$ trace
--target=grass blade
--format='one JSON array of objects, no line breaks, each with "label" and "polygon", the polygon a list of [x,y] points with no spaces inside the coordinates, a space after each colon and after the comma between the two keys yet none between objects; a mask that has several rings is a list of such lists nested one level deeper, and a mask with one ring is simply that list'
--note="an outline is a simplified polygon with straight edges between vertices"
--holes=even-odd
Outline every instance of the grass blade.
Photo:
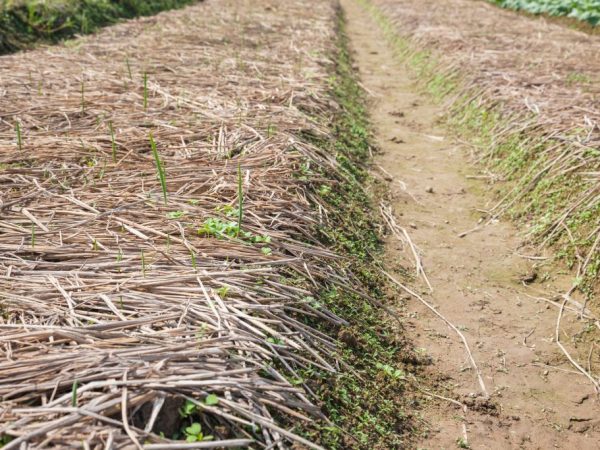
[{"label": "grass blade", "polygon": [[197,270],[197,262],[195,253],[191,250],[190,251],[191,257],[191,261],[193,269],[196,270]]},{"label": "grass blade", "polygon": [[85,91],[84,82],[82,78],[81,85],[81,111],[83,115],[85,112]]},{"label": "grass blade", "polygon": [[21,126],[19,121],[17,121],[16,124],[15,129],[16,127],[17,142],[19,151],[22,151],[22,139]]},{"label": "grass blade", "polygon": [[115,139],[115,135],[112,121],[109,121],[109,128],[111,136],[112,156],[113,160],[116,164],[117,156],[117,148]]},{"label": "grass blade", "polygon": [[128,56],[126,59],[126,64],[128,72],[129,77],[132,82],[133,80],[131,68],[130,62]]},{"label": "grass blade", "polygon": [[146,264],[145,255],[143,250],[141,250],[141,261],[142,275],[145,279],[146,273]]},{"label": "grass blade", "polygon": [[148,107],[148,89],[147,85],[148,79],[147,72],[144,72],[143,79],[143,85],[144,89],[143,94],[143,100],[144,110],[146,111]]},{"label": "grass blade", "polygon": [[240,232],[243,218],[243,200],[244,202],[243,193],[243,180],[241,168],[241,163],[238,163],[238,223],[236,237],[239,237]]},{"label": "grass blade", "polygon": [[149,138],[153,156],[154,156],[156,167],[158,177],[160,182],[164,200],[164,204],[167,205],[167,194],[166,177],[164,167],[157,150],[156,143],[151,132]]},{"label": "grass blade", "polygon": [[72,407],[77,407],[78,402],[77,401],[77,396],[78,382],[76,379],[73,383],[72,387],[72,391],[71,400]]}]

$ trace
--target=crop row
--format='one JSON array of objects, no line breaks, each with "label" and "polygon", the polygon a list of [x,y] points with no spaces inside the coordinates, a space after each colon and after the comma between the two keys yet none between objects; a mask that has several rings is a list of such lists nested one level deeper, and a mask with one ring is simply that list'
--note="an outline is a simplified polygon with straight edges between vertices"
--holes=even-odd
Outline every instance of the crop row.
[{"label": "crop row", "polygon": [[505,8],[525,11],[534,14],[547,14],[553,16],[564,16],[587,22],[595,26],[600,23],[600,0],[489,0],[493,3]]}]

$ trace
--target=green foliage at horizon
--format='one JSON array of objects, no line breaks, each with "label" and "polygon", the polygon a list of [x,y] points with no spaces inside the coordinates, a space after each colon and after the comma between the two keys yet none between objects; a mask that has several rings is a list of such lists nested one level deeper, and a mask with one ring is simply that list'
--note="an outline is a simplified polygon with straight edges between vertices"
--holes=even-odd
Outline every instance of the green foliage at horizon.
[{"label": "green foliage at horizon", "polygon": [[595,26],[600,24],[600,0],[488,0],[493,3],[504,8],[523,11],[534,14],[546,14],[552,16],[565,16],[589,23]]},{"label": "green foliage at horizon", "polygon": [[179,8],[202,0],[0,0],[0,54],[8,53],[29,47],[37,41],[54,42],[79,34],[88,34],[103,26],[115,23],[120,19],[124,19],[155,14],[164,10]]}]

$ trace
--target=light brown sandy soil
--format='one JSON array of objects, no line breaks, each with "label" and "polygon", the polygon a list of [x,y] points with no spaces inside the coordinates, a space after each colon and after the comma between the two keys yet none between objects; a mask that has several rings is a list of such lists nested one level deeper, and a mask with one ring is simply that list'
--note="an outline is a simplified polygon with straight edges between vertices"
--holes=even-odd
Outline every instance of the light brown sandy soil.
[{"label": "light brown sandy soil", "polygon": [[[426,371],[439,392],[471,405],[466,413],[448,402],[426,401],[421,413],[431,428],[419,444],[420,448],[458,448],[457,440],[466,434],[470,448],[565,448],[594,449],[600,446],[600,407],[590,383],[571,366],[554,341],[558,309],[544,301],[530,297],[551,297],[563,287],[558,278],[526,286],[521,279],[532,272],[532,261],[519,257],[529,249],[519,247],[519,230],[509,223],[499,221],[461,239],[459,233],[475,227],[481,211],[489,207],[485,186],[466,177],[477,173],[469,161],[466,149],[456,143],[437,122],[441,109],[419,92],[406,69],[394,56],[383,35],[367,13],[353,0],[342,0],[348,23],[348,31],[363,85],[373,98],[370,112],[381,152],[375,163],[391,175],[392,201],[398,223],[408,230],[414,243],[421,249],[426,270],[434,290],[430,295],[423,284],[419,292],[465,334],[491,399],[486,401],[462,344],[456,333],[413,298],[406,297],[405,320],[416,346],[423,348],[434,362]],[[562,320],[561,339],[569,347],[572,335],[581,330],[581,324],[572,312],[567,312]],[[390,238],[387,248],[391,266],[406,258],[406,250],[398,240]]]}]

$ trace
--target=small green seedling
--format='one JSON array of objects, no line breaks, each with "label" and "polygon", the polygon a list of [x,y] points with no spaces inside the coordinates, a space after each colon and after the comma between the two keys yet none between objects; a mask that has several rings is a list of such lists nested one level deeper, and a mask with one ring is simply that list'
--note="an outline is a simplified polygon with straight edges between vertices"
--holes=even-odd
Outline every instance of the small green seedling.
[{"label": "small green seedling", "polygon": [[78,402],[77,395],[78,385],[78,381],[76,380],[75,379],[72,386],[72,390],[71,401],[72,407],[77,407]]},{"label": "small green seedling", "polygon": [[213,436],[209,435],[204,435],[200,424],[196,422],[189,426],[185,428],[184,431],[186,437],[186,441],[190,443],[197,442],[205,441],[209,441],[213,439]]},{"label": "small green seedling", "polygon": [[116,164],[117,156],[117,148],[115,139],[115,135],[112,121],[109,121],[109,128],[111,136],[112,157],[114,163],[115,162]]},{"label": "small green seedling", "polygon": [[179,415],[184,419],[189,417],[195,412],[197,407],[195,403],[189,400],[186,400],[185,404],[179,409]]},{"label": "small green seedling", "polygon": [[167,195],[166,176],[163,163],[158,153],[156,143],[153,137],[151,132],[149,138],[153,156],[154,156],[157,173],[160,182],[164,200],[164,204],[167,205],[168,200]]},{"label": "small green seedling", "polygon": [[22,151],[22,138],[21,125],[19,121],[17,121],[15,127],[16,129],[17,143],[19,151]]},{"label": "small green seedling", "polygon": [[36,224],[32,223],[31,228],[31,245],[32,249],[35,247],[36,239],[35,225]]},{"label": "small green seedling", "polygon": [[243,192],[243,180],[241,168],[241,164],[238,162],[238,220],[236,237],[239,237],[240,232],[243,218],[243,203],[244,199]]},{"label": "small green seedling", "polygon": [[227,286],[223,286],[220,288],[216,289],[217,294],[223,299],[225,299],[227,296],[229,292],[230,288]]},{"label": "small green seedling", "polygon": [[217,218],[207,218],[204,223],[202,227],[198,229],[198,234],[201,236],[213,236],[219,238],[226,237],[224,236],[232,237],[236,237],[239,233],[239,227],[238,223],[234,221],[226,222],[222,221]]},{"label": "small green seedling", "polygon": [[133,80],[131,67],[130,62],[128,57],[126,57],[126,64],[128,72],[128,73],[130,80]]},{"label": "small green seedling", "polygon": [[145,277],[146,273],[146,266],[145,255],[143,250],[141,250],[141,264],[143,277]]},{"label": "small green seedling", "polygon": [[463,449],[470,449],[470,446],[465,438],[461,437],[457,439],[456,444],[457,442],[457,447]]},{"label": "small green seedling", "polygon": [[144,110],[146,111],[148,107],[148,84],[147,86],[148,81],[148,77],[147,72],[144,72],[143,77],[143,100]]},{"label": "small green seedling", "polygon": [[83,115],[85,112],[85,88],[84,81],[82,78],[81,85],[81,111]]},{"label": "small green seedling", "polygon": [[214,406],[218,404],[219,403],[219,399],[217,395],[213,394],[208,394],[204,401],[205,405],[210,406]]},{"label": "small green seedling", "polygon": [[195,253],[191,250],[190,249],[191,260],[192,266],[194,270],[197,270],[197,264],[196,257]]},{"label": "small green seedling", "polygon": [[178,210],[176,211],[168,212],[167,214],[167,218],[172,219],[179,219],[183,217],[186,213],[187,212],[183,211]]},{"label": "small green seedling", "polygon": [[376,368],[384,372],[388,377],[399,380],[405,379],[406,374],[405,373],[405,372],[399,369],[396,369],[391,366],[387,364],[377,363]]}]

